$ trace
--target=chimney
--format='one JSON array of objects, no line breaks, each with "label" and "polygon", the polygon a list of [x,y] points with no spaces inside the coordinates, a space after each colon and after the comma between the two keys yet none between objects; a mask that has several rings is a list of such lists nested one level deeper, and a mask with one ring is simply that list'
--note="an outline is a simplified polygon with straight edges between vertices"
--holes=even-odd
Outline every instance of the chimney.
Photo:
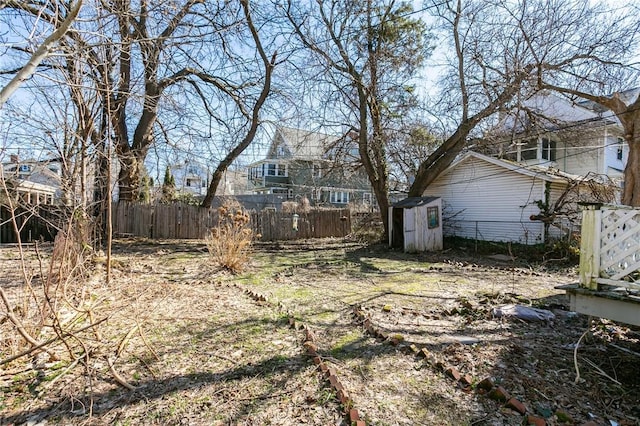
[{"label": "chimney", "polygon": [[19,161],[19,156],[16,154],[11,154],[10,157],[10,162],[13,163],[18,163]]}]

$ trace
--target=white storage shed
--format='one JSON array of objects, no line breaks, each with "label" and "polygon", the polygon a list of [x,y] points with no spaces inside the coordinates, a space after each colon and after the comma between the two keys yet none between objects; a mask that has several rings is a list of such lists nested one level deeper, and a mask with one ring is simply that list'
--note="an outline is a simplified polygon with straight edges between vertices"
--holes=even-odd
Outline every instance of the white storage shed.
[{"label": "white storage shed", "polygon": [[443,249],[442,217],[442,205],[441,198],[426,196],[424,197],[410,197],[393,204],[389,209],[388,215],[389,225],[389,246],[395,248],[401,248],[406,252],[435,251]]}]

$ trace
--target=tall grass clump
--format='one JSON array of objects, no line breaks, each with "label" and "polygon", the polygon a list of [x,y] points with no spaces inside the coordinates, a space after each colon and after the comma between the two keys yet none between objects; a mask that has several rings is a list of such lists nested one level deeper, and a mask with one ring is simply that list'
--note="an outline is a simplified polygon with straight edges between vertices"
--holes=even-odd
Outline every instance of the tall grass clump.
[{"label": "tall grass clump", "polygon": [[253,238],[258,237],[249,226],[250,217],[248,213],[242,209],[241,205],[236,201],[226,201],[218,210],[218,222],[216,226],[212,228],[206,239],[208,249],[212,260],[220,267],[235,273],[241,272],[247,264],[249,260]]}]

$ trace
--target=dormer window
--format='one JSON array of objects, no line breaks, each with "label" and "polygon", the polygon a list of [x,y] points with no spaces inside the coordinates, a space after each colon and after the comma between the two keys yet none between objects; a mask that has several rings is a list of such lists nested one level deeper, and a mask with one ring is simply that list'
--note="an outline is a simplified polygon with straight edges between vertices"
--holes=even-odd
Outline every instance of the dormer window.
[{"label": "dormer window", "polygon": [[517,144],[516,149],[509,151],[504,154],[504,158],[507,159],[524,162],[531,161],[544,161],[555,162],[557,159],[557,142],[551,139],[543,137],[538,139],[531,139],[525,140]]}]

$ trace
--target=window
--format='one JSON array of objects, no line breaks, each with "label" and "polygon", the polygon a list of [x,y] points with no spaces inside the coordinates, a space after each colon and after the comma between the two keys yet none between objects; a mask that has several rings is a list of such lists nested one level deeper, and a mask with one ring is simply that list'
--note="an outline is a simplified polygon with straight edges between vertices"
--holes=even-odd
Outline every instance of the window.
[{"label": "window", "polygon": [[349,193],[344,191],[331,191],[330,196],[330,202],[334,204],[347,204],[349,201]]},{"label": "window", "polygon": [[532,160],[537,159],[538,155],[537,156],[538,148],[538,143],[537,139],[532,139],[534,140],[530,140],[524,141],[521,145],[521,154],[520,152],[521,161]]},{"label": "window", "polygon": [[434,206],[432,207],[427,207],[427,209],[428,229],[433,229],[438,227],[439,225],[439,210],[438,206]]},{"label": "window", "polygon": [[186,187],[191,187],[192,185],[192,179],[187,178],[186,181]]},{"label": "window", "polygon": [[363,196],[363,204],[371,205],[372,203],[372,194],[370,193],[364,193]]},{"label": "window", "polygon": [[616,156],[617,160],[623,160],[624,144],[624,139],[620,137],[617,140],[617,151]]},{"label": "window", "polygon": [[556,142],[547,138],[542,138],[542,159],[550,161],[556,161]]},{"label": "window", "polygon": [[316,178],[321,178],[322,176],[322,169],[320,164],[313,164],[313,169],[312,176]]},{"label": "window", "polygon": [[267,176],[285,176],[287,175],[286,170],[286,165],[284,164],[279,164],[269,163],[271,164],[267,164]]}]

